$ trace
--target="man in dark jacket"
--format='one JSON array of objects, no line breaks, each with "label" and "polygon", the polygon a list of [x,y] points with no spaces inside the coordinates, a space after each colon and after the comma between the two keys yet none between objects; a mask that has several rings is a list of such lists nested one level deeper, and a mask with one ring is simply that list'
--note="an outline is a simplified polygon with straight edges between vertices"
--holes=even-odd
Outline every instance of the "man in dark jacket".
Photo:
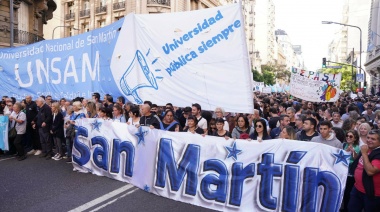
[{"label": "man in dark jacket", "polygon": [[379,211],[380,207],[380,130],[373,130],[368,133],[367,138],[367,145],[363,145],[361,148],[361,151],[352,165],[350,169],[350,173],[354,175],[355,181],[354,187],[351,192],[348,207],[348,211],[361,212],[364,208],[364,211]]},{"label": "man in dark jacket", "polygon": [[317,131],[316,130],[316,120],[313,118],[308,118],[303,121],[303,126],[302,130],[296,133],[297,140],[304,141],[311,141],[312,138],[317,136],[319,135]]},{"label": "man in dark jacket", "polygon": [[152,128],[150,129],[157,128],[155,129],[160,129],[160,122],[161,122],[160,118],[156,115],[150,112],[151,108],[149,104],[147,103],[146,103],[142,105],[141,109],[141,113],[142,115],[140,119],[140,126],[146,126]]},{"label": "man in dark jacket", "polygon": [[35,119],[38,112],[36,102],[32,101],[32,97],[29,95],[25,97],[25,108],[27,121],[26,128],[26,137],[25,135],[26,141],[26,149],[29,151],[28,154],[34,154],[38,155],[41,154],[41,147],[37,130],[32,128],[33,120]]},{"label": "man in dark jacket", "polygon": [[52,112],[50,107],[46,104],[44,99],[40,96],[36,101],[36,103],[39,108],[38,114],[34,120],[35,124],[34,122],[33,128],[38,128],[39,135],[40,139],[40,143],[42,148],[42,152],[43,154],[39,157],[45,157],[50,160],[50,157],[46,157],[51,155],[52,147],[51,142],[49,138],[52,119]]}]

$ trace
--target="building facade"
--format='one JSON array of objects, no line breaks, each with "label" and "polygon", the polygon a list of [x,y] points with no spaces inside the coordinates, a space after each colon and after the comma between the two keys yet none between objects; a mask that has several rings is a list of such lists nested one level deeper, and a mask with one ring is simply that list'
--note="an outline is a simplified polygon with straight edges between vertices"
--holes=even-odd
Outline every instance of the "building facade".
[{"label": "building facade", "polygon": [[[17,46],[34,43],[39,41],[44,40],[44,36],[43,32],[44,24],[47,24],[47,21],[53,18],[53,12],[56,10],[57,6],[56,2],[53,0],[0,0],[0,48],[13,46]],[[13,3],[13,8],[11,4],[11,3]],[[13,19],[12,16],[12,11],[13,13]]]},{"label": "building facade", "polygon": [[255,16],[255,45],[257,53],[259,56],[259,60],[261,61],[261,65],[268,65],[275,64],[275,41],[276,43],[275,36],[275,6],[272,0],[260,0],[256,1],[255,10],[256,11]]},{"label": "building facade", "polygon": [[[368,23],[370,16],[369,10],[371,7],[371,0],[345,0],[344,7],[343,5],[342,20],[338,23],[349,25],[355,26],[356,27],[345,26],[341,26],[339,30],[336,32],[335,37],[329,45],[329,51],[327,59],[330,61],[341,63],[349,63],[354,62],[359,68],[361,65],[362,69],[361,71],[358,67],[357,73],[366,73],[364,64],[367,53],[365,46],[367,42],[368,38]],[[371,77],[371,74],[366,74],[366,82],[370,81]],[[362,44],[362,50],[360,53],[360,47]],[[359,29],[357,27],[361,28],[361,34]],[[364,84],[362,82],[361,86],[362,88]],[[362,39],[359,38],[362,34]],[[354,53],[352,58],[352,52]],[[333,25],[340,26],[335,24]]]},{"label": "building facade", "polygon": [[380,0],[372,0],[371,3],[371,10],[369,23],[368,30],[368,41],[367,50],[368,52],[365,64],[364,65],[366,70],[369,74],[375,76],[373,77],[372,77],[370,82],[370,86],[373,85],[377,87],[380,85]]},{"label": "building facade", "polygon": [[302,55],[302,46],[298,45],[293,45],[290,38],[286,32],[283,30],[279,29],[275,31],[276,40],[278,47],[281,50],[277,50],[280,52],[281,51],[284,56],[285,61],[280,63],[284,63],[281,65],[285,65],[286,69],[290,71],[292,67],[301,68],[299,69],[304,69],[304,63]]}]

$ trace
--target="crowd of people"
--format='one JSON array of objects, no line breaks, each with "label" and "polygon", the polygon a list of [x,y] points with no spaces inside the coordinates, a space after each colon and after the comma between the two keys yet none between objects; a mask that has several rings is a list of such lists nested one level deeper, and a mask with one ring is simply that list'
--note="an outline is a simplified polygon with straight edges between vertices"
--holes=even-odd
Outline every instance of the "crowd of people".
[{"label": "crowd of people", "polygon": [[305,101],[284,93],[261,94],[257,91],[254,95],[254,109],[251,114],[247,114],[227,112],[221,107],[216,107],[214,111],[205,111],[196,103],[182,108],[176,107],[169,103],[159,106],[149,101],[145,101],[142,105],[134,105],[121,96],[116,99],[109,94],[105,94],[102,101],[99,93],[93,93],[91,100],[78,97],[70,101],[66,99],[53,100],[51,96],[41,96],[34,100],[29,96],[17,103],[16,99],[3,96],[0,108],[0,113],[9,117],[9,134],[13,136],[12,130],[17,132],[15,136],[9,137],[9,150],[5,154],[14,155],[21,161],[26,159],[28,154],[47,159],[59,160],[64,159],[70,163],[73,141],[75,134],[75,120],[83,118],[100,118],[105,120],[124,123],[138,127],[143,126],[167,131],[196,133],[205,136],[216,136],[228,139],[243,139],[248,142],[253,141],[264,142],[271,139],[287,139],[308,142],[320,143],[344,150],[351,155],[349,169],[342,207],[342,211],[380,211],[380,98],[374,95],[352,98],[347,94],[343,93],[337,102],[318,103]]}]

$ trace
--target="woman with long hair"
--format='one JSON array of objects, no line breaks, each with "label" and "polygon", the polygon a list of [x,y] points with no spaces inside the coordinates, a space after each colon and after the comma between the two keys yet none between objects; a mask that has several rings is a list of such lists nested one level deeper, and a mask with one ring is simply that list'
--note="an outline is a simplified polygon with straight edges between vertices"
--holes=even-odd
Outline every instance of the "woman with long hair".
[{"label": "woman with long hair", "polygon": [[282,131],[280,135],[280,138],[294,140],[296,140],[296,134],[294,128],[290,126],[285,126]]},{"label": "woman with long hair", "polygon": [[174,111],[170,109],[168,109],[164,114],[162,122],[160,122],[160,129],[165,131],[178,132],[179,132],[179,123],[175,120],[174,119]]},{"label": "woman with long hair", "polygon": [[114,104],[113,107],[113,121],[116,122],[126,123],[126,120],[123,114],[122,108],[123,107],[118,104]]},{"label": "woman with long hair", "polygon": [[208,135],[212,135],[211,136],[215,134],[213,133],[217,131],[216,124],[216,120],[215,118],[211,118],[210,122],[208,124],[208,129],[207,131]]},{"label": "woman with long hair", "polygon": [[89,101],[86,106],[87,113],[86,114],[86,118],[97,118],[98,116],[96,108],[96,104],[94,102],[90,101]]},{"label": "woman with long hair", "polygon": [[254,123],[254,127],[255,131],[250,135],[250,138],[254,140],[258,140],[260,143],[263,140],[268,140],[272,138],[268,135],[267,128],[265,120],[261,119],[259,119]]},{"label": "woman with long hair", "polygon": [[60,106],[58,102],[54,102],[51,107],[52,113],[52,124],[50,129],[50,133],[52,136],[54,143],[55,147],[55,153],[56,153],[52,158],[52,159],[57,160],[61,160],[63,156],[63,150],[62,145],[64,138],[64,118],[61,112],[61,110]]},{"label": "woman with long hair", "polygon": [[249,126],[249,122],[247,116],[246,116],[242,114],[238,116],[237,121],[237,127],[236,125],[232,132],[232,138],[237,139],[247,139],[251,138],[248,136],[254,132],[253,128]]},{"label": "woman with long hair", "polygon": [[360,125],[358,129],[359,137],[359,145],[361,146],[365,144],[367,144],[367,136],[369,132],[371,129],[370,125],[367,123],[364,123],[360,124]]},{"label": "woman with long hair", "polygon": [[[350,155],[349,169],[353,162],[357,157],[360,152],[359,141],[359,135],[357,131],[355,130],[348,130],[346,134],[346,141],[343,145],[343,149],[351,154]],[[347,177],[346,184],[343,201],[344,207],[344,211],[348,211],[347,209],[350,196],[350,193],[354,185],[355,181],[354,176],[353,176],[349,174]]]}]

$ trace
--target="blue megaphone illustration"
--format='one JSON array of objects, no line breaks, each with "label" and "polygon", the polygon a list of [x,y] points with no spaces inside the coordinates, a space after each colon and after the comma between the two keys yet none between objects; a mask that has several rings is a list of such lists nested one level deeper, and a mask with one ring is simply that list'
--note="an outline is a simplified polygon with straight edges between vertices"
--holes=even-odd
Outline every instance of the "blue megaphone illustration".
[{"label": "blue megaphone illustration", "polygon": [[[120,87],[126,96],[132,95],[138,104],[144,103],[137,93],[138,89],[146,87],[151,87],[157,90],[158,88],[156,80],[153,74],[150,70],[143,54],[138,50],[137,50],[134,58],[132,62],[127,69],[120,80]],[[141,75],[141,70],[144,75]]]}]

